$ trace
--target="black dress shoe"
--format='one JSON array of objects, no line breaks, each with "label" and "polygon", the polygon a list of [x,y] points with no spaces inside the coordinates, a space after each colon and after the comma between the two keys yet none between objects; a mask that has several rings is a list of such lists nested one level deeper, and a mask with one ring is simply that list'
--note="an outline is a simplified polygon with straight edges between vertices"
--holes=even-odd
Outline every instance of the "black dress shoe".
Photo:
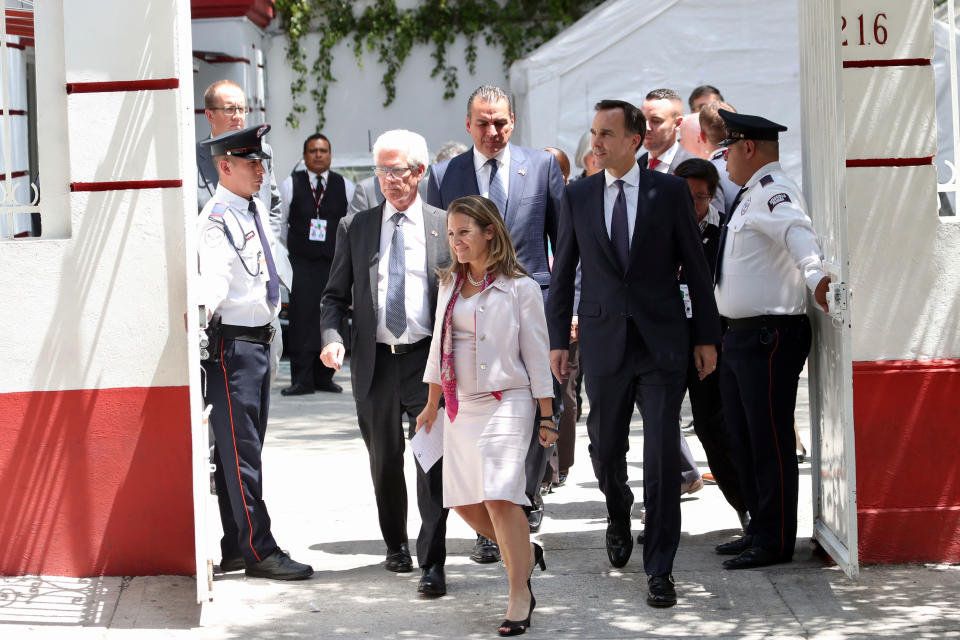
[{"label": "black dress shoe", "polygon": [[738,539],[715,546],[715,553],[722,555],[738,555],[750,548],[752,540],[750,536],[744,536]]},{"label": "black dress shoe", "polygon": [[260,577],[278,580],[300,580],[310,578],[314,572],[313,568],[309,565],[292,560],[286,552],[279,550],[255,564],[247,566],[245,572],[248,577]]},{"label": "black dress shoe", "polygon": [[246,564],[244,559],[241,555],[236,557],[228,558],[222,558],[219,563],[220,570],[223,572],[232,572],[242,570],[246,568]]},{"label": "black dress shoe", "polygon": [[672,575],[668,574],[657,576],[650,576],[648,579],[648,587],[647,604],[653,607],[661,608],[674,606],[677,601],[677,597]]},{"label": "black dress shoe", "polygon": [[542,524],[544,513],[544,504],[542,499],[538,493],[535,493],[532,498],[532,507],[527,514],[530,533],[538,533]]},{"label": "black dress shoe", "polygon": [[470,555],[472,561],[483,564],[498,562],[501,558],[499,547],[495,542],[483,536],[478,534],[476,542]]},{"label": "black dress shoe", "polygon": [[442,596],[446,594],[446,590],[445,575],[443,567],[439,565],[433,565],[430,567],[424,568],[417,589],[419,593],[430,596]]},{"label": "black dress shoe", "polygon": [[608,558],[612,566],[616,568],[620,568],[626,565],[631,555],[633,546],[633,540],[630,529],[629,523],[609,522],[607,527],[605,539]]},{"label": "black dress shoe", "polygon": [[314,393],[314,389],[305,385],[294,384],[281,390],[281,396],[292,396],[312,394]]},{"label": "black dress shoe", "polygon": [[730,570],[746,569],[767,566],[782,563],[789,562],[792,558],[787,558],[768,550],[758,547],[751,547],[735,557],[727,560],[723,562],[723,567]]},{"label": "black dress shoe", "polygon": [[565,485],[568,476],[568,472],[558,472],[558,481],[553,483],[553,487],[561,487]]},{"label": "black dress shoe", "polygon": [[636,540],[637,544],[642,545],[645,543],[645,531],[641,531],[638,535]]},{"label": "black dress shoe", "polygon": [[388,552],[386,557],[385,568],[389,571],[401,573],[412,571],[412,559],[406,544],[402,544],[398,551]]},{"label": "black dress shoe", "polygon": [[314,384],[317,391],[321,391],[335,393],[340,393],[343,391],[342,387],[338,384],[332,381],[326,381],[326,382]]}]

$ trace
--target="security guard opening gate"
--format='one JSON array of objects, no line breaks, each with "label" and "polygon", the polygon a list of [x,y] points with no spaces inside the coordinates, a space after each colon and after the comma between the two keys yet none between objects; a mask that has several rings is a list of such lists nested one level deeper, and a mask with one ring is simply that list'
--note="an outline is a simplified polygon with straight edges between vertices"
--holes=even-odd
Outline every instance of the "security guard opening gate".
[{"label": "security guard opening gate", "polygon": [[825,267],[832,279],[829,300],[831,315],[822,314],[811,301],[810,315],[814,331],[813,346],[808,360],[810,384],[814,537],[850,578],[858,575],[856,482],[854,440],[850,322],[846,284],[849,280],[845,171],[845,132],[841,72],[842,66],[838,33],[841,17],[839,0],[798,0],[800,49],[801,95],[803,142],[803,187],[814,227],[820,237]]}]

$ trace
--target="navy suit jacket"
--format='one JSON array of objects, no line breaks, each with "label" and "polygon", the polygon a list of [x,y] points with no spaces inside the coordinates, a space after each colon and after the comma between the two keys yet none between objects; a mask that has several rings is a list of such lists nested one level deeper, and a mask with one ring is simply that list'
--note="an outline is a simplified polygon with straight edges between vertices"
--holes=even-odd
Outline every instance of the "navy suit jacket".
[{"label": "navy suit jacket", "polygon": [[[678,373],[687,369],[690,344],[718,344],[720,337],[720,325],[709,269],[705,259],[690,190],[684,179],[641,168],[636,220],[626,273],[620,268],[604,220],[605,171],[569,184],[566,189],[567,206],[560,221],[551,292],[546,309],[552,349],[567,349],[574,296],[574,281],[579,260],[582,276],[579,318],[582,367],[588,375],[605,376],[617,374],[624,365],[627,325],[624,318],[632,319],[659,369]],[[687,323],[676,275],[681,264],[687,277],[694,318]]]},{"label": "navy suit jacket", "polygon": [[[548,238],[556,249],[558,221],[561,209],[565,206],[563,195],[564,181],[556,160],[550,153],[529,148],[510,145],[510,162],[507,207],[504,220],[521,264],[544,289],[549,286],[551,277],[547,251]],[[432,166],[429,178],[427,201],[430,205],[446,210],[452,201],[463,196],[480,194],[471,148],[464,153]]]}]

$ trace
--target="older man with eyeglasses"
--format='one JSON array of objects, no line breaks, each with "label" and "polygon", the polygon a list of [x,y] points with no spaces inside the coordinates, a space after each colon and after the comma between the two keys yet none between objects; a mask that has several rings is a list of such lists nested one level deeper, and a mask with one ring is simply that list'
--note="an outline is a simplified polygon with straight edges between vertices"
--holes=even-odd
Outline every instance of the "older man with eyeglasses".
[{"label": "older man with eyeglasses", "polygon": [[[323,301],[321,325],[325,345],[320,355],[326,365],[339,370],[344,360],[343,322],[352,305],[350,372],[359,428],[368,452],[382,536],[386,546],[386,570],[397,572],[411,572],[412,561],[407,542],[407,494],[403,468],[405,443],[403,419],[408,418],[406,436],[413,437],[416,417],[425,407],[429,389],[423,381],[437,306],[438,270],[450,264],[445,211],[422,202],[417,188],[425,173],[428,156],[426,141],[418,134],[401,129],[382,133],[373,146],[373,160],[385,203],[343,218],[338,226],[336,251]],[[446,593],[444,566],[447,510],[443,509],[441,460],[426,472],[417,464],[417,500],[422,524],[417,540],[417,559],[422,572],[418,592],[437,597]]]}]

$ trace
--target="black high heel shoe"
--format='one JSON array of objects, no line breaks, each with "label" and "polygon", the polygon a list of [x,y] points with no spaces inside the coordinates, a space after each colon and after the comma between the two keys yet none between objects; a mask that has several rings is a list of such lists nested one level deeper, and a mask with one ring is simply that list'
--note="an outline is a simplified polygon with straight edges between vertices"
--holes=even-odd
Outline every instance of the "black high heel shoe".
[{"label": "black high heel shoe", "polygon": [[533,564],[531,567],[531,577],[536,566],[539,566],[542,572],[546,570],[543,548],[535,542],[531,542],[534,552],[534,559]]},{"label": "black high heel shoe", "polygon": [[[519,621],[512,621],[505,618],[498,629],[499,635],[503,637],[520,635],[524,633],[527,629],[531,627],[531,621],[532,613],[536,605],[536,600],[532,592],[532,589],[529,578],[527,584],[531,598],[529,611],[526,619]],[[542,548],[541,550],[541,567],[542,565]]]}]

